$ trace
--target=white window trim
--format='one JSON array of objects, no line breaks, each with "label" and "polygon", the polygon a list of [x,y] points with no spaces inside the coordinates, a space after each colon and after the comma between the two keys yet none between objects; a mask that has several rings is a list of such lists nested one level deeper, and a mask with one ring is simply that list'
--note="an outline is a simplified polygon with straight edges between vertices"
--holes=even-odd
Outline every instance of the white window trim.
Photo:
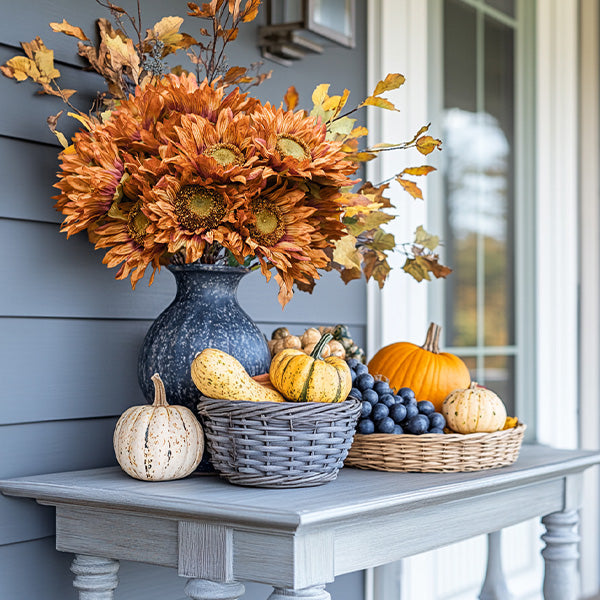
[{"label": "white window trim", "polygon": [[[580,190],[580,139],[579,22],[579,0],[536,0],[536,146],[535,213],[536,231],[531,233],[535,238],[536,267],[532,277],[536,307],[536,322],[529,325],[535,333],[537,350],[531,376],[537,384],[535,425],[538,441],[558,447],[577,447],[579,431],[580,332],[579,323],[578,268],[580,231],[588,234],[586,251],[593,258],[582,256],[582,265],[593,268],[594,276],[586,281],[583,290],[591,294],[582,308],[588,329],[580,337],[591,344],[591,357],[581,363],[584,375],[580,381],[595,385],[586,405],[594,402],[594,411],[581,427],[584,441],[598,448],[598,384],[596,372],[600,353],[598,349],[598,256],[598,180],[588,180],[587,187]],[[427,119],[428,55],[428,4],[420,0],[376,0],[369,3],[368,80],[370,88],[388,72],[403,72],[407,77],[406,89],[398,101],[403,117],[394,114],[370,116],[369,127],[373,141],[381,141],[383,132],[400,129],[403,133]],[[400,339],[417,340],[426,325],[428,316],[425,286],[417,286],[401,273],[392,276],[383,291],[370,286],[368,292],[368,328],[367,351],[369,355],[386,343]],[[399,597],[400,566],[390,565],[367,575],[366,600]],[[588,571],[598,560],[598,524],[595,516],[593,536],[584,541],[583,588],[597,590],[597,575]],[[425,209],[396,200],[401,226],[394,232],[398,237],[410,235],[417,225],[426,221]],[[587,171],[596,171],[600,154],[596,140]],[[387,166],[382,160],[381,172],[370,170],[369,175],[375,182]],[[586,191],[581,211],[577,209],[581,191]],[[594,501],[598,497],[597,482],[591,491]],[[597,0],[582,0],[583,5],[596,4]]]}]

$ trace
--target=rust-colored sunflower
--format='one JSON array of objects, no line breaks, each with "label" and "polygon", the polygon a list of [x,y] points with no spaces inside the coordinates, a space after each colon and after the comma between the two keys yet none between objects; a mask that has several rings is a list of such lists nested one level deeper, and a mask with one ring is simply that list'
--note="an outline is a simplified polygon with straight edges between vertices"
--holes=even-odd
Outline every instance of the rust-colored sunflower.
[{"label": "rust-colored sunflower", "polygon": [[236,256],[254,256],[259,260],[263,274],[269,279],[271,275],[270,268],[276,271],[276,279],[280,286],[279,300],[283,306],[292,298],[294,282],[309,283],[319,278],[318,270],[326,267],[328,259],[323,249],[315,247],[312,240],[317,231],[313,216],[317,210],[304,202],[305,194],[304,190],[286,185],[275,186],[254,196],[245,208],[237,210],[241,247],[231,248]]},{"label": "rust-colored sunflower", "polygon": [[194,262],[202,257],[206,246],[215,242],[223,244],[231,228],[230,224],[236,221],[235,209],[244,202],[240,191],[230,184],[224,185],[206,181],[188,171],[177,177],[170,175],[164,176],[161,181],[144,195],[144,201],[152,215],[149,230],[157,242],[166,244],[169,253],[185,252],[185,262]]},{"label": "rust-colored sunflower", "polygon": [[281,108],[277,109],[268,104],[256,108],[252,115],[252,119],[258,133],[255,141],[258,152],[274,171],[284,176],[307,179],[319,184],[339,187],[351,185],[355,182],[348,177],[357,171],[357,164],[348,160],[345,153],[341,151],[341,142],[327,141],[325,126],[313,117],[307,115],[302,111],[285,111]]}]

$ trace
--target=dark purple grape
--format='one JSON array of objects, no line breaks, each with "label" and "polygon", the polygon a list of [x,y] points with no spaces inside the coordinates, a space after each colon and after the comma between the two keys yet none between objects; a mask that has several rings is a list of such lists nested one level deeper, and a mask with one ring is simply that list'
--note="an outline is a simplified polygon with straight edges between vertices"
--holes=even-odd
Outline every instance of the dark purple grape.
[{"label": "dark purple grape", "polygon": [[362,393],[358,388],[354,387],[353,386],[349,394],[349,397],[351,397],[355,398],[359,400],[362,400]]},{"label": "dark purple grape", "polygon": [[361,404],[361,412],[360,417],[363,418],[367,417],[371,414],[372,410],[372,405],[369,401],[363,400]]},{"label": "dark purple grape", "polygon": [[378,380],[374,382],[373,388],[380,396],[387,393],[390,393],[391,391],[389,384],[386,381],[382,381]]},{"label": "dark purple grape", "polygon": [[419,413],[416,403],[412,403],[410,404],[406,404],[404,405],[406,409],[406,418],[407,420],[412,418],[418,415]]},{"label": "dark purple grape", "polygon": [[373,421],[377,421],[385,418],[389,416],[389,410],[387,406],[383,404],[379,403],[373,407],[372,414]]},{"label": "dark purple grape", "polygon": [[441,413],[435,412],[429,415],[430,428],[437,428],[442,429],[446,426],[446,421],[444,417]]},{"label": "dark purple grape", "polygon": [[403,403],[403,401],[404,401],[402,397],[398,395],[394,395],[395,403]]},{"label": "dark purple grape", "polygon": [[355,372],[359,375],[365,374],[368,373],[368,366],[362,363],[358,363],[356,367],[355,368]]},{"label": "dark purple grape", "polygon": [[370,389],[366,389],[362,392],[362,396],[363,400],[367,400],[369,402],[373,405],[378,404],[376,403],[380,400],[377,394],[374,390]]},{"label": "dark purple grape", "polygon": [[406,407],[402,404],[394,404],[389,411],[389,416],[398,424],[402,422],[407,417],[407,411]]},{"label": "dark purple grape", "polygon": [[398,395],[402,396],[404,398],[412,398],[414,399],[416,397],[414,392],[411,388],[405,387],[403,387],[398,390]]},{"label": "dark purple grape", "polygon": [[394,396],[391,394],[387,393],[379,396],[379,401],[389,407],[391,407],[395,405],[396,404]]},{"label": "dark purple grape", "polygon": [[357,428],[357,432],[361,434],[370,434],[374,433],[375,429],[375,425],[373,421],[369,419],[363,419],[358,422]]},{"label": "dark purple grape", "polygon": [[418,414],[408,420],[404,428],[408,433],[416,435],[420,435],[426,433],[429,428],[429,419],[424,415]]},{"label": "dark purple grape", "polygon": [[356,372],[352,369],[350,369],[351,375],[351,379],[353,385],[357,377]]},{"label": "dark purple grape", "polygon": [[430,429],[429,429],[428,433],[437,434],[444,434],[444,430],[441,428],[432,428]]},{"label": "dark purple grape", "polygon": [[356,381],[356,386],[362,391],[373,388],[374,381],[375,381],[372,375],[368,373],[358,374]]},{"label": "dark purple grape", "polygon": [[435,406],[431,402],[426,400],[422,400],[422,401],[417,402],[417,406],[420,413],[424,415],[429,415],[435,412]]},{"label": "dark purple grape", "polygon": [[398,424],[397,423],[394,427],[394,429],[393,433],[396,434],[403,434],[404,432],[403,428]]},{"label": "dark purple grape", "polygon": [[361,364],[359,361],[354,358],[350,358],[346,360],[346,361],[351,370],[355,370],[358,365]]},{"label": "dark purple grape", "polygon": [[383,433],[393,433],[395,426],[394,420],[389,417],[386,417],[380,420],[376,420],[375,425],[378,432]]}]

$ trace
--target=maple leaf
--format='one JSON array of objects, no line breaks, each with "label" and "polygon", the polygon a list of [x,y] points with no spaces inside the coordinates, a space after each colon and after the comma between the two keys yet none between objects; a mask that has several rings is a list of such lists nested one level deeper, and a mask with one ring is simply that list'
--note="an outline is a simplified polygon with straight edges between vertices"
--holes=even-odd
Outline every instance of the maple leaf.
[{"label": "maple leaf", "polygon": [[368,281],[372,278],[377,281],[380,289],[383,288],[385,282],[391,270],[391,268],[386,258],[382,259],[378,253],[367,248],[363,252],[363,270],[366,280]]},{"label": "maple leaf", "polygon": [[335,245],[332,260],[341,266],[349,269],[356,268],[360,270],[362,259],[361,255],[356,246],[356,238],[351,235],[346,235],[335,242]]},{"label": "maple leaf", "polygon": [[430,250],[434,250],[438,247],[439,243],[439,236],[428,233],[421,225],[416,228],[414,243],[429,249]]}]

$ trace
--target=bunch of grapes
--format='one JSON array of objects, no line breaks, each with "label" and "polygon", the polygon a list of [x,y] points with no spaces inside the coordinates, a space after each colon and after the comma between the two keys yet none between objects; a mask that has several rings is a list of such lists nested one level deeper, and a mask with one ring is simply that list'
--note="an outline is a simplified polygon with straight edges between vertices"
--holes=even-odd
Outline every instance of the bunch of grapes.
[{"label": "bunch of grapes", "polygon": [[400,388],[396,394],[386,381],[377,380],[369,372],[367,366],[353,359],[349,359],[347,363],[351,371],[353,386],[349,396],[356,398],[362,402],[361,413],[357,427],[357,433],[364,434],[379,433],[410,434],[419,435],[427,433],[443,434],[446,423],[443,415],[435,410],[434,404],[426,400],[417,401],[414,391],[407,387]]}]

